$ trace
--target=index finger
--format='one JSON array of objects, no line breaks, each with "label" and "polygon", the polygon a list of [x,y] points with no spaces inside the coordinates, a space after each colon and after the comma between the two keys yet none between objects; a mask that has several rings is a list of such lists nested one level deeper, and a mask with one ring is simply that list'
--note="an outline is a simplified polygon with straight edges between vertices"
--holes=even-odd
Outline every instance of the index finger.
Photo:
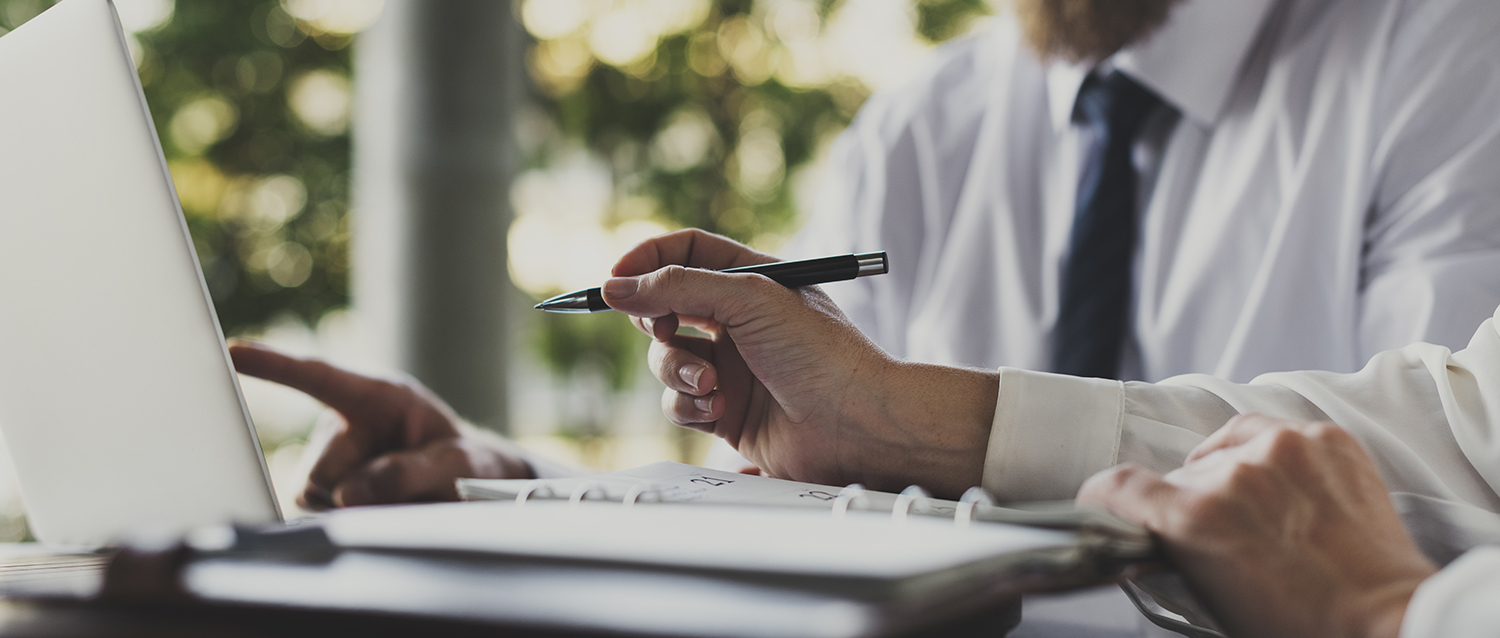
[{"label": "index finger", "polygon": [[257,343],[235,340],[229,344],[229,351],[235,367],[238,372],[293,388],[307,394],[340,412],[355,411],[368,401],[371,380],[320,361],[290,356]]},{"label": "index finger", "polygon": [[1125,464],[1102,471],[1088,479],[1081,487],[1077,495],[1077,502],[1099,504],[1122,518],[1158,532],[1162,530],[1170,508],[1183,489],[1167,481],[1160,475],[1135,465]]},{"label": "index finger", "polygon": [[1233,417],[1222,427],[1213,433],[1190,452],[1184,464],[1188,464],[1217,451],[1241,446],[1247,443],[1263,432],[1274,429],[1295,426],[1296,422],[1255,413],[1245,413]]},{"label": "index finger", "polygon": [[612,276],[634,276],[648,273],[669,265],[676,265],[713,270],[780,261],[776,257],[752,249],[728,238],[697,229],[685,229],[664,234],[647,240],[634,247],[618,260],[612,271]]}]

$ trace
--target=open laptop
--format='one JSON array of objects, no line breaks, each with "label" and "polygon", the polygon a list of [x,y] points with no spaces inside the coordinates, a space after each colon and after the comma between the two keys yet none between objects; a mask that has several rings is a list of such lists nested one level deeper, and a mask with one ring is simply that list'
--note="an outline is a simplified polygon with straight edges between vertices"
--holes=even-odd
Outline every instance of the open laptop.
[{"label": "open laptop", "polygon": [[246,410],[115,9],[108,0],[65,0],[0,39],[0,429],[9,447],[33,534],[45,544],[99,547],[129,528],[178,529],[223,522],[270,523],[281,519],[256,434]]}]

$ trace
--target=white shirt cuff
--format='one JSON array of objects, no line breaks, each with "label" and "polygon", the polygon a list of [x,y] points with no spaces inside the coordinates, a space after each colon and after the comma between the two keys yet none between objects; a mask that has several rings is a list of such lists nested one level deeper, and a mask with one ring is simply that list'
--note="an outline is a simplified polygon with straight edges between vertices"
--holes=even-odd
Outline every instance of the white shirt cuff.
[{"label": "white shirt cuff", "polygon": [[1481,547],[1468,552],[1420,585],[1409,602],[1400,633],[1401,638],[1463,638],[1495,635],[1496,628],[1500,626],[1500,607],[1495,604],[1500,598],[1500,547]]},{"label": "white shirt cuff", "polygon": [[983,486],[1002,501],[1059,500],[1073,498],[1083,482],[1095,473],[1115,465],[1118,454],[1123,410],[1123,383],[1114,380],[1090,379],[1001,367],[999,394],[983,473]]}]

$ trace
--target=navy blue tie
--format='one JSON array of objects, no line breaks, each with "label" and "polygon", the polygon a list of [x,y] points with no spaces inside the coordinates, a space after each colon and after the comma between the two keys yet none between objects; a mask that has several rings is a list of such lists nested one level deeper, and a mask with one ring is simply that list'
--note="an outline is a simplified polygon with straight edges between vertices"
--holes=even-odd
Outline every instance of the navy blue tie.
[{"label": "navy blue tie", "polygon": [[1068,255],[1062,273],[1060,313],[1053,334],[1053,372],[1080,376],[1117,378],[1126,338],[1132,287],[1133,254],[1136,237],[1137,172],[1132,161],[1132,148],[1145,118],[1161,100],[1147,89],[1117,71],[1102,78],[1092,75],[1084,81],[1075,105],[1073,119],[1093,133],[1081,171]]}]

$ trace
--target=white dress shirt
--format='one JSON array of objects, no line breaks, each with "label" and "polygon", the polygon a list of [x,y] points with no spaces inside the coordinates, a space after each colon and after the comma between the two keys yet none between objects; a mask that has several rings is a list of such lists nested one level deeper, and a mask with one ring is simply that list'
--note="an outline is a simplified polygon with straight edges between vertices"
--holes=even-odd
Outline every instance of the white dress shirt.
[{"label": "white dress shirt", "polygon": [[[1131,342],[1127,344],[1125,378],[1155,380],[1186,373],[1205,373],[1240,382],[1279,369],[1357,370],[1375,353],[1420,340],[1456,348],[1500,300],[1500,69],[1500,3],[1493,0],[1186,0],[1155,35],[1105,61],[1159,93],[1170,106],[1148,123],[1134,155],[1143,176]],[[1084,136],[1069,118],[1087,67],[1041,63],[1023,43],[1013,18],[1005,15],[990,32],[941,47],[931,68],[910,84],[873,96],[834,147],[820,205],[788,252],[806,256],[877,250],[889,251],[892,274],[828,286],[826,290],[867,334],[896,356],[929,362],[984,367],[1047,369]]]},{"label": "white dress shirt", "polygon": [[1003,500],[1071,498],[1089,475],[1129,461],[1163,473],[1180,466],[1190,450],[1235,414],[1253,412],[1302,421],[1333,421],[1353,434],[1373,458],[1411,535],[1430,558],[1449,567],[1419,590],[1405,622],[1404,636],[1490,636],[1500,624],[1500,550],[1482,548],[1500,545],[1500,311],[1474,334],[1466,349],[1455,353],[1442,346],[1421,343],[1379,354],[1357,373],[1299,372],[1271,373],[1241,385],[1203,375],[1184,375],[1155,384],[1079,378],[1003,367],[983,485]]},{"label": "white dress shirt", "polygon": [[887,250],[892,273],[825,287],[868,336],[896,356],[927,362],[1004,368],[984,477],[984,487],[1006,500],[1071,498],[1086,477],[1126,460],[1164,472],[1179,466],[1190,449],[1234,414],[1252,411],[1305,420],[1333,420],[1353,432],[1376,460],[1407,526],[1426,553],[1449,567],[1418,590],[1403,628],[1403,636],[1488,635],[1500,622],[1500,550],[1470,548],[1500,544],[1500,338],[1491,319],[1464,353],[1451,354],[1500,303],[1500,61],[1500,3],[1494,0],[1186,0],[1156,34],[1103,62],[1156,91],[1169,106],[1147,124],[1133,156],[1143,178],[1126,378],[1154,380],[1195,372],[1157,385],[1071,378],[1024,370],[1047,370],[1085,135],[1069,117],[1088,67],[1039,61],[1025,46],[1012,16],[1002,16],[991,32],[943,46],[928,71],[909,84],[874,96],[835,145],[820,205],[788,252],[801,256]]}]

